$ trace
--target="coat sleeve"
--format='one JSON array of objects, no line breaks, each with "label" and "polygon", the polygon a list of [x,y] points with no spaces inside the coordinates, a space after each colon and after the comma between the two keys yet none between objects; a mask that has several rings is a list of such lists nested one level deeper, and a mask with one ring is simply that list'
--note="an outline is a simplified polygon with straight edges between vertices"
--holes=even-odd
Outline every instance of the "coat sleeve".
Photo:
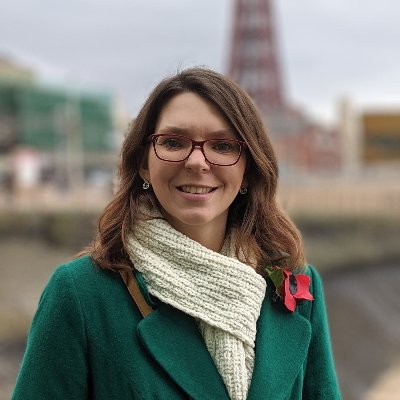
[{"label": "coat sleeve", "polygon": [[328,323],[322,284],[320,276],[313,267],[309,267],[310,271],[314,301],[310,302],[311,308],[309,319],[312,327],[312,335],[307,359],[303,389],[303,398],[309,399],[332,400],[340,399],[341,397],[335,370],[331,346]]},{"label": "coat sleeve", "polygon": [[56,270],[46,287],[40,299],[38,309],[33,320],[27,342],[27,346],[12,398],[12,400],[27,400],[88,399],[88,386],[87,349],[84,318],[74,280],[72,275],[66,266],[62,266]]}]

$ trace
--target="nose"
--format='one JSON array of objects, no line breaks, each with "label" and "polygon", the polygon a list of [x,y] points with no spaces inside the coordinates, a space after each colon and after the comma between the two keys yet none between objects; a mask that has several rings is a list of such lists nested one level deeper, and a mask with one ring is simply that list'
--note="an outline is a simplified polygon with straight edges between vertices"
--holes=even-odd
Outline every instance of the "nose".
[{"label": "nose", "polygon": [[185,162],[185,167],[188,169],[195,171],[206,171],[210,169],[210,166],[205,157],[202,150],[199,146],[196,146]]}]

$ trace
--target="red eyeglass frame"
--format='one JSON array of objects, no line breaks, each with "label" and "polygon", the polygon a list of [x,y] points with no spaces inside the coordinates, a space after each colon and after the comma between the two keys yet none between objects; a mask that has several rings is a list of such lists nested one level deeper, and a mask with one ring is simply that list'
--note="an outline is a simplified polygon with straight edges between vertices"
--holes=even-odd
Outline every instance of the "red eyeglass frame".
[{"label": "red eyeglass frame", "polygon": [[[206,161],[210,164],[218,166],[231,166],[236,164],[239,160],[243,152],[247,147],[246,143],[243,141],[235,139],[217,138],[209,139],[202,141],[196,141],[188,137],[183,135],[171,134],[153,134],[149,137],[148,141],[153,143],[153,148],[156,155],[160,160],[170,162],[181,162],[187,160],[190,156],[196,147],[199,147]],[[236,142],[240,147],[240,152],[237,159],[234,163],[228,164],[223,164],[223,165],[209,161],[204,151],[204,144],[210,141],[214,141],[217,140],[224,140]],[[167,160],[160,157],[157,153],[155,145],[156,145],[156,140],[160,137],[171,137],[182,138],[186,139],[190,141],[192,145],[192,147],[187,157],[181,160]]]}]

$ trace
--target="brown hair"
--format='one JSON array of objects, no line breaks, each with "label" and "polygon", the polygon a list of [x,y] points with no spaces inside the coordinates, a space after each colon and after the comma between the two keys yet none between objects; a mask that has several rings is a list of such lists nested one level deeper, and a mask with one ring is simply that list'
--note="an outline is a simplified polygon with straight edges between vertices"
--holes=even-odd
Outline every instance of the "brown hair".
[{"label": "brown hair", "polygon": [[142,187],[143,181],[138,172],[148,153],[146,139],[153,133],[162,108],[174,96],[183,92],[193,92],[216,105],[226,119],[247,144],[247,164],[245,173],[248,185],[248,194],[238,195],[230,207],[228,219],[228,228],[237,228],[236,253],[241,259],[252,264],[256,263],[260,273],[263,265],[271,263],[285,253],[289,255],[287,268],[292,269],[303,266],[305,262],[300,234],[289,218],[278,206],[276,198],[278,171],[277,161],[260,114],[247,93],[231,80],[210,69],[196,67],[184,70],[160,82],[151,93],[136,118],[131,125],[122,147],[119,171],[120,182],[118,191],[100,218],[96,237],[93,243],[88,249],[92,258],[101,268],[115,270],[131,268],[131,263],[125,251],[127,238],[130,230],[140,216],[138,210],[141,203],[153,204],[157,201],[151,189],[144,192]]}]

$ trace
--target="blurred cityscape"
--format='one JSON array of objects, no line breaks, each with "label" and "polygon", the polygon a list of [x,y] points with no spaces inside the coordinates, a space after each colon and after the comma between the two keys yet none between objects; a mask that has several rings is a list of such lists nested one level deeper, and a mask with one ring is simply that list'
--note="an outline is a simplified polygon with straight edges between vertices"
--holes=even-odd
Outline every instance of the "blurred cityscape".
[{"label": "blurred cityscape", "polygon": [[[115,183],[119,149],[130,119],[111,93],[81,90],[62,86],[47,86],[35,80],[35,72],[26,65],[19,65],[6,58],[0,58],[0,204],[3,208],[20,209],[102,207],[112,194]],[[283,103],[264,113],[266,124],[278,155],[282,180],[281,191],[283,204],[290,210],[308,211],[311,201],[314,212],[319,205],[324,212],[337,209],[343,211],[400,212],[400,185],[396,184],[400,177],[400,104],[398,111],[381,109],[375,110],[360,110],[347,99],[343,99],[338,108],[336,125],[328,127],[307,117],[306,113]],[[262,74],[269,76],[270,72],[264,67],[253,71],[244,65],[241,72],[245,79],[252,73],[262,81]],[[252,87],[246,88],[257,101],[257,92],[252,93]]]},{"label": "blurred cityscape", "polygon": [[64,208],[102,205],[112,194],[119,149],[129,118],[120,110],[112,93],[96,91],[86,91],[61,85],[57,87],[39,83],[29,65],[19,65],[6,58],[0,58],[0,206],[7,208]]},{"label": "blurred cityscape", "polygon": [[[281,178],[278,195],[283,207],[294,219],[303,234],[308,259],[317,265],[324,276],[334,350],[344,398],[351,400],[383,400],[396,398],[400,372],[400,331],[398,286],[400,282],[400,107],[361,106],[349,96],[332,105],[336,109],[334,122],[322,122],[300,105],[291,103],[286,96],[273,2],[269,0],[237,0],[232,3],[232,16],[228,63],[224,72],[238,82],[249,92],[261,111],[278,156]],[[27,331],[41,291],[54,267],[70,258],[92,238],[97,217],[112,196],[118,182],[117,169],[120,147],[133,116],[126,112],[126,106],[113,91],[60,83],[43,83],[33,65],[21,62],[6,54],[0,55],[0,251],[2,255],[0,290],[0,400],[9,398],[24,348]]]},{"label": "blurred cityscape", "polygon": [[[272,34],[251,25],[247,26],[242,23],[240,31],[235,25],[233,37],[229,73],[250,93],[265,116],[265,122],[278,155],[282,180],[282,202],[290,210],[306,210],[314,199],[313,209],[319,205],[324,212],[334,210],[400,212],[400,185],[393,184],[400,179],[400,107],[396,110],[382,108],[365,110],[352,103],[351,99],[343,99],[337,106],[336,124],[328,126],[309,117],[305,111],[288,103],[280,86],[275,87],[267,82],[280,83],[281,78]],[[131,118],[111,92],[84,90],[63,85],[56,86],[43,84],[36,79],[34,70],[28,65],[19,65],[3,55],[0,59],[0,205],[5,208],[45,208],[102,207],[111,196],[115,182],[119,148]],[[263,52],[249,51],[257,40],[270,49],[267,60]]]}]

